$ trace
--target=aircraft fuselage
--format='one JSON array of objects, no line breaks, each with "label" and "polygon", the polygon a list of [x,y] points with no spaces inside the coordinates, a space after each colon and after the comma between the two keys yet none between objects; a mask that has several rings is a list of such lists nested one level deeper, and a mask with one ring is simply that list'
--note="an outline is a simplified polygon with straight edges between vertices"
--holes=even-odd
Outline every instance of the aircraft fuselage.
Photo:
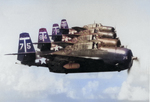
[{"label": "aircraft fuselage", "polygon": [[[46,55],[42,57],[49,59],[49,62],[47,63],[50,70],[50,71],[60,73],[72,73],[89,72],[94,72],[115,71],[119,71],[127,69],[131,67],[132,65],[132,58],[133,56],[131,50],[124,48],[103,48],[99,49],[85,49],[70,51],[66,52],[65,50],[57,52],[57,53],[52,53],[55,55]],[[58,57],[57,55],[58,54]]]}]

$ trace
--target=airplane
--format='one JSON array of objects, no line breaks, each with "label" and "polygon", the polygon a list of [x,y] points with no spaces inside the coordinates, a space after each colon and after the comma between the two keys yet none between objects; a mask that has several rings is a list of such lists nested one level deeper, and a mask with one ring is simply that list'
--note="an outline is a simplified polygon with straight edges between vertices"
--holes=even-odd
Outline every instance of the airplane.
[{"label": "airplane", "polygon": [[[75,34],[80,32],[80,31],[89,31],[85,33],[97,33],[100,37],[105,38],[111,38],[115,39],[117,35],[115,31],[115,28],[110,26],[103,26],[103,25],[99,23],[100,24],[97,23],[86,25],[82,27],[75,27],[69,28],[68,24],[66,19],[62,19],[61,22],[60,31],[61,33],[66,35],[67,34]],[[57,24],[56,25],[59,27]],[[82,32],[83,33],[85,32]]]},{"label": "airplane", "polygon": [[[60,27],[60,31],[64,36],[64,34],[66,35],[71,34],[75,34],[79,33],[80,34],[85,33],[89,34],[94,33],[96,33],[100,36],[98,37],[105,38],[111,38],[115,39],[117,35],[115,31],[115,28],[113,27],[108,26],[104,26],[101,24],[97,24],[97,23],[86,25],[82,27],[75,27],[69,28],[68,24],[66,20],[67,19],[63,19],[62,18]],[[57,28],[57,30],[59,26],[57,25],[58,26]],[[54,28],[54,25],[53,26]]]},{"label": "airplane", "polygon": [[[34,47],[29,34],[27,33],[21,33],[19,37],[19,40],[18,53],[14,53],[8,54],[6,55],[17,55],[17,60],[18,60],[22,63],[20,64],[31,66],[37,66],[48,67],[50,71],[50,72],[61,73],[76,73],[95,72],[102,72],[119,71],[127,69],[130,70],[131,67],[134,59],[132,52],[130,49],[118,47],[103,47],[102,48],[101,43],[92,41],[90,42],[85,42],[78,44],[77,43],[73,45],[68,45],[66,48],[59,51],[51,52],[45,50],[41,51],[35,51]],[[39,58],[45,58],[44,62],[41,60],[38,61],[40,62],[36,62],[37,59],[41,59]],[[45,39],[48,36],[44,36]]]},{"label": "airplane", "polygon": [[[96,33],[98,32],[103,35],[109,35],[109,36],[106,37],[110,37],[111,34],[112,39],[113,38],[115,38],[116,37],[115,28],[110,26],[104,26],[100,23],[97,23],[86,25],[82,27],[72,27],[70,30],[68,24],[66,20],[67,19],[62,19],[61,22],[61,27],[60,28],[64,30],[65,29],[67,29],[68,32],[66,33],[61,33],[64,34],[74,34],[81,31],[86,30],[91,30],[91,33],[97,32]],[[106,34],[103,34],[104,33]]]},{"label": "airplane", "polygon": [[79,27],[75,26],[77,27],[73,27],[71,28],[75,30],[76,31],[78,32],[76,33],[75,31],[75,33],[70,31],[69,33],[73,34],[89,34],[98,35],[100,39],[101,38],[107,38],[116,39],[117,37],[117,36],[116,32],[106,31],[101,31],[97,28],[93,28],[89,29],[81,27]]},{"label": "airplane", "polygon": [[104,26],[100,23],[96,23],[92,24],[89,24],[82,27],[88,29],[93,29],[107,32],[115,32],[115,28],[110,26]]},{"label": "airplane", "polygon": [[[79,41],[87,40],[91,40],[92,39],[93,41],[93,38],[101,40],[105,45],[106,47],[106,45],[113,46],[117,46],[117,47],[121,46],[121,42],[120,42],[119,38],[116,38],[117,36],[116,32],[114,27],[106,26],[101,25],[103,24],[97,24],[96,23],[92,24],[86,25],[82,27],[73,27],[70,29],[68,28],[68,24],[67,27],[69,30],[69,34],[65,34],[65,36],[67,36],[71,38],[72,39],[71,41],[76,43],[79,39]],[[67,22],[64,18],[63,20],[65,20]],[[113,45],[112,43],[113,41]]]},{"label": "airplane", "polygon": [[[96,33],[89,33],[89,31],[84,28],[78,27],[72,27],[73,29],[69,29],[68,26],[66,19],[63,19],[61,22],[61,27],[59,30],[59,25],[57,24],[53,24],[52,33],[52,35],[48,35],[55,41],[53,42],[57,41],[61,41],[69,43],[74,43],[86,41],[89,40],[87,41],[94,40],[98,40],[102,42],[103,44],[103,46],[108,46],[115,47],[115,46],[119,47],[121,46],[121,42],[118,38],[114,38],[117,36],[114,34],[111,33],[113,32],[106,33],[108,32],[100,32],[105,34],[100,35],[102,34]],[[69,30],[73,30],[74,28],[74,31],[72,32],[77,32],[75,33],[70,33],[71,31]],[[68,32],[64,34],[63,32],[64,32]],[[62,28],[66,28],[64,29]],[[63,31],[61,30],[63,29]],[[65,31],[66,30],[68,31]]]}]

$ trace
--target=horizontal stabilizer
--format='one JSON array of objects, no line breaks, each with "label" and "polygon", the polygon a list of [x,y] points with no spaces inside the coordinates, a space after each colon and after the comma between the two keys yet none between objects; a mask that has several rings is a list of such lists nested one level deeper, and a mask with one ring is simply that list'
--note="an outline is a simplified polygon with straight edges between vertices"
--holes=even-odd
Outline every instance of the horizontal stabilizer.
[{"label": "horizontal stabilizer", "polygon": [[50,44],[52,42],[35,42],[37,43],[32,43],[35,44]]},{"label": "horizontal stabilizer", "polygon": [[58,37],[56,36],[63,36],[61,35],[48,35],[51,37],[56,37],[54,36]]},{"label": "horizontal stabilizer", "polygon": [[54,42],[54,44],[58,44],[56,45],[60,46],[64,48],[69,45],[73,45],[74,43],[61,42]]},{"label": "horizontal stabilizer", "polygon": [[21,53],[16,53],[4,54],[7,55],[22,55],[31,54],[35,54],[35,52],[25,52],[27,53],[23,52]]},{"label": "horizontal stabilizer", "polygon": [[76,30],[78,32],[85,30],[88,30],[86,28],[80,27],[72,27],[72,29]]}]

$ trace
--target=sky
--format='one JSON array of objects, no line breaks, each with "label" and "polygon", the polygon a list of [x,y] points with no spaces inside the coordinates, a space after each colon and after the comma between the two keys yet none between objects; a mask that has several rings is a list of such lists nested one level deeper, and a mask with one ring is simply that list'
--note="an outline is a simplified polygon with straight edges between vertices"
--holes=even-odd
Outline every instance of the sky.
[{"label": "sky", "polygon": [[[150,41],[150,29],[149,31],[150,23],[150,0],[82,0],[4,0],[0,0],[0,30],[1,34],[0,47],[0,101],[3,102],[59,102],[67,102],[111,102],[149,102],[149,89],[150,59],[150,49],[149,45]],[[38,32],[40,28],[46,28],[50,36],[51,35],[52,29],[52,25],[56,23],[60,24],[61,19],[66,19],[70,28],[74,26],[81,26],[94,23],[94,22],[104,24],[102,25],[112,26],[116,28],[117,34],[121,41],[124,46],[132,50],[134,56],[138,57],[139,61],[134,61],[130,74],[128,74],[126,70],[119,72],[106,72],[71,74],[60,74],[49,72],[48,68],[39,67],[31,66],[31,67],[18,64],[14,64],[17,62],[17,56],[8,56],[4,55],[4,54],[17,52],[18,46],[18,42],[19,34],[23,32],[28,32],[33,42],[37,42],[38,36]]]}]

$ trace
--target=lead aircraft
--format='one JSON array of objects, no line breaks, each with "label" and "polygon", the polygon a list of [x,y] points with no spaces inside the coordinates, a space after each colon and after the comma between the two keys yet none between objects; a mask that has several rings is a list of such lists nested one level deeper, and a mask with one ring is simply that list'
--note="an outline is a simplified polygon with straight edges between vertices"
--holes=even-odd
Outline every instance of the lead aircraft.
[{"label": "lead aircraft", "polygon": [[[27,33],[21,33],[19,37],[18,53],[6,54],[9,55],[17,55],[17,60],[19,60],[23,65],[34,66],[39,66],[48,67],[51,72],[60,73],[75,73],[94,72],[104,72],[115,71],[119,71],[132,68],[131,67],[133,62],[133,55],[131,50],[126,48],[116,47],[105,47],[101,46],[101,43],[96,43],[92,41],[90,42],[78,43],[71,45],[66,46],[64,49],[57,51],[50,51],[49,47],[50,47],[49,39],[47,31],[42,30],[40,31],[45,33],[39,33],[39,40],[37,44],[40,51],[35,51],[34,47],[29,34]],[[38,63],[36,60],[41,58],[45,58],[44,62],[40,59]]]}]

